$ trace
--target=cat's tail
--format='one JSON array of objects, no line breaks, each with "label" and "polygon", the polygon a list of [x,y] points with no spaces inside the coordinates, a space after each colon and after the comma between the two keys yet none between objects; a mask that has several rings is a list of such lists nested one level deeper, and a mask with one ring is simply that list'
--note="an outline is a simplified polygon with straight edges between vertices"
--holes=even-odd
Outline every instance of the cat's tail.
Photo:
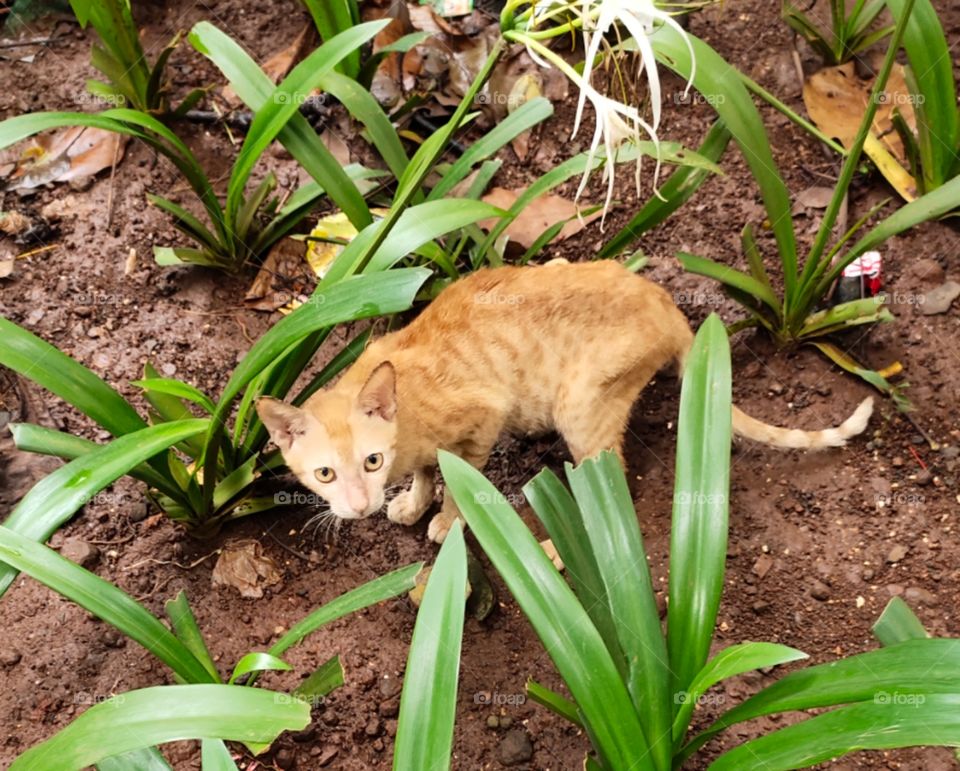
[{"label": "cat's tail", "polygon": [[863,432],[873,411],[873,398],[868,396],[857,408],[852,415],[839,426],[817,431],[784,428],[770,425],[747,415],[734,405],[732,409],[733,430],[736,435],[779,448],[816,450],[845,445],[847,440]]}]

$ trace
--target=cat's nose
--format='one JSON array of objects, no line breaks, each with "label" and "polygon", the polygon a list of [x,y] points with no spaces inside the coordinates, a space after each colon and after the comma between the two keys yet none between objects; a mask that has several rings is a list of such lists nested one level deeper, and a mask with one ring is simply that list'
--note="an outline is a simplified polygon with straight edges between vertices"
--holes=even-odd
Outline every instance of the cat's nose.
[{"label": "cat's nose", "polygon": [[347,503],[358,518],[365,516],[370,503],[369,498],[365,490],[351,487],[347,491]]}]

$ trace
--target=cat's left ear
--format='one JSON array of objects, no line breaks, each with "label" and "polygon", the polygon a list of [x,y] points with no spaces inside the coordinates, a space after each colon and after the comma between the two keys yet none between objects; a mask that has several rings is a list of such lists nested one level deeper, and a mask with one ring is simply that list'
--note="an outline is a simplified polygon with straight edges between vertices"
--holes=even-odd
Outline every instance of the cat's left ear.
[{"label": "cat's left ear", "polygon": [[395,417],[397,408],[396,397],[396,377],[394,367],[389,361],[384,361],[374,370],[361,390],[358,399],[358,407],[368,416],[376,415],[387,421],[392,421]]}]

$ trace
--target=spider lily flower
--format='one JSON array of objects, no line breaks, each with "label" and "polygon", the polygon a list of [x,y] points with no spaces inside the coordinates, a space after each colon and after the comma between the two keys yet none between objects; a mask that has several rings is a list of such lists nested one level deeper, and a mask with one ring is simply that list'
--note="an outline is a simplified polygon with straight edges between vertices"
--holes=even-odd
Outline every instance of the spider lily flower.
[{"label": "spider lily flower", "polygon": [[[578,134],[587,100],[594,107],[595,127],[589,153],[589,161],[577,193],[577,200],[585,187],[597,152],[602,141],[605,152],[603,179],[607,182],[607,193],[603,210],[604,219],[612,200],[617,149],[625,142],[638,142],[645,133],[659,150],[653,184],[656,190],[660,167],[658,130],[661,118],[662,93],[656,59],[650,36],[659,25],[665,24],[680,32],[694,60],[694,51],[687,34],[666,10],[659,9],[653,0],[584,0],[580,2],[566,3],[555,0],[540,1],[529,10],[524,31],[515,30],[510,38],[526,44],[529,53],[538,63],[553,66],[563,71],[579,90],[578,104],[571,137]],[[640,74],[646,73],[651,101],[651,118],[649,122],[643,119],[637,106],[629,105],[601,93],[592,84],[593,70],[605,35],[617,25],[623,27],[635,43],[641,61]],[[556,19],[560,13],[572,13],[576,18],[554,30],[571,31],[580,26],[584,40],[585,62],[582,75],[573,70],[569,65],[531,34],[547,20]],[[636,182],[639,193],[642,155],[637,156]],[[686,88],[688,92],[695,73],[694,68]]]}]

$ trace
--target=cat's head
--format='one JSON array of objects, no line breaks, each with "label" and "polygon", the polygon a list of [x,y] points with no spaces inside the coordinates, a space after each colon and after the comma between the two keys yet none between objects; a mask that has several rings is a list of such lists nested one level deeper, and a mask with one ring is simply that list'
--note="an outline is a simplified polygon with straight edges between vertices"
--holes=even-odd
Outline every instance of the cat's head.
[{"label": "cat's head", "polygon": [[378,511],[383,507],[388,474],[395,458],[396,424],[396,382],[394,368],[390,362],[383,362],[373,371],[358,395],[350,396],[335,388],[319,393],[310,399],[308,408],[302,409],[265,396],[257,401],[256,408],[273,441],[279,448],[288,466],[305,486],[328,502],[333,513],[344,519],[362,519]]}]

